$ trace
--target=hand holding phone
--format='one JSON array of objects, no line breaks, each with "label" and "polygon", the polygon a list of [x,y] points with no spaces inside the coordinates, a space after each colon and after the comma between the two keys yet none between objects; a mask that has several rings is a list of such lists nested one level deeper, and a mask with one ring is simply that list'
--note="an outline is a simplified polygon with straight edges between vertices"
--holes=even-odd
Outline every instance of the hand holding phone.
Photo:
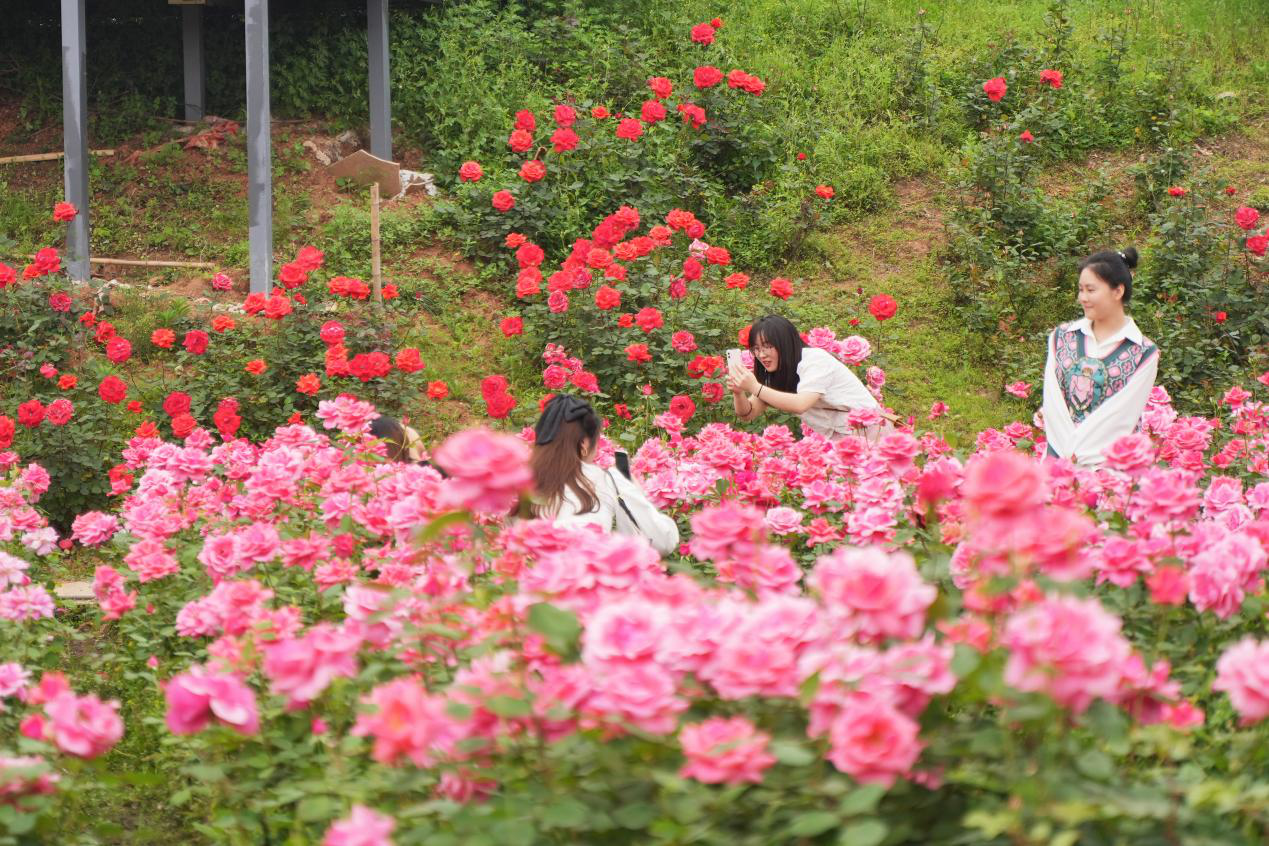
[{"label": "hand holding phone", "polygon": [[744,367],[743,358],[743,352],[739,349],[734,348],[727,350],[726,357],[729,369],[733,366]]},{"label": "hand holding phone", "polygon": [[628,479],[632,479],[629,462],[629,457],[627,453],[623,451],[615,451],[614,455],[615,467]]}]

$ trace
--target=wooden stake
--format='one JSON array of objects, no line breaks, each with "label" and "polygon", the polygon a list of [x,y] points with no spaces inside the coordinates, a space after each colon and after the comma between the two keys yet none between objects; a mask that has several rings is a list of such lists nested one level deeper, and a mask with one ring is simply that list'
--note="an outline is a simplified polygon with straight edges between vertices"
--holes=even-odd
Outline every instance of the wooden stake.
[{"label": "wooden stake", "polygon": [[379,211],[380,199],[379,185],[374,181],[371,185],[371,250],[372,272],[372,289],[375,300],[378,304],[382,305],[380,217]]},{"label": "wooden stake", "polygon": [[[0,164],[51,161],[57,160],[63,158],[65,154],[61,151],[50,153],[34,154],[0,157]],[[102,150],[91,150],[89,154],[99,156],[115,156],[115,150],[111,149],[104,149]]]},{"label": "wooden stake", "polygon": [[133,260],[114,258],[89,258],[90,264],[148,267],[178,267],[208,269],[214,269],[217,265],[209,262],[158,260]]}]

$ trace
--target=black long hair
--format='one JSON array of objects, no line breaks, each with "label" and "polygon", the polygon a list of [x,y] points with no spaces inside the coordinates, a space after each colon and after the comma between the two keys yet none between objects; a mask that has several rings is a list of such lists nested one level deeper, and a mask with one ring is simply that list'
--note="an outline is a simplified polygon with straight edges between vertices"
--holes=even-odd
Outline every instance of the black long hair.
[{"label": "black long hair", "polygon": [[1104,250],[1091,254],[1080,262],[1078,266],[1079,271],[1090,269],[1111,288],[1123,288],[1122,303],[1126,305],[1130,301],[1132,292],[1132,275],[1131,270],[1137,266],[1139,255],[1135,247],[1127,247],[1122,250]]},{"label": "black long hair", "polygon": [[599,500],[593,486],[583,472],[582,454],[598,442],[601,429],[600,419],[589,403],[571,395],[563,394],[553,397],[547,404],[535,427],[535,442],[530,461],[538,503],[531,509],[533,516],[555,516],[567,492],[572,492],[579,506],[579,513],[588,513],[598,510]]},{"label": "black long hair", "polygon": [[750,328],[748,340],[750,353],[761,342],[775,348],[778,354],[778,363],[775,371],[769,372],[754,356],[754,373],[760,383],[779,391],[796,393],[799,382],[798,366],[802,357],[804,343],[796,327],[787,319],[778,315],[770,314],[755,321]]}]

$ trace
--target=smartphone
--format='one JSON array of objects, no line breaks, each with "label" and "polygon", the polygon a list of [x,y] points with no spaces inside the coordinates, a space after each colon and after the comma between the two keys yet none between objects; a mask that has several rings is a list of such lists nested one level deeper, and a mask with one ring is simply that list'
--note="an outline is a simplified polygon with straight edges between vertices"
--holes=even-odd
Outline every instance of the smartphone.
[{"label": "smartphone", "polygon": [[629,462],[629,457],[627,453],[623,451],[615,451],[614,455],[615,465],[619,471],[628,479],[631,479],[631,474]]},{"label": "smartphone", "polygon": [[735,348],[727,350],[726,356],[729,369],[733,364],[744,368],[743,358],[743,354],[741,350]]}]

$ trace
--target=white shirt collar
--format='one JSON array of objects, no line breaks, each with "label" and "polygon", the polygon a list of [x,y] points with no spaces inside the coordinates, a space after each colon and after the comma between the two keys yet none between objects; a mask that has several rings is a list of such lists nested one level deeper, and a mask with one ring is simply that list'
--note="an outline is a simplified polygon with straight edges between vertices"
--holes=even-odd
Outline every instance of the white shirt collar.
[{"label": "white shirt collar", "polygon": [[1144,336],[1131,317],[1126,317],[1126,322],[1116,333],[1103,341],[1097,341],[1092,329],[1091,320],[1087,318],[1080,318],[1071,327],[1081,332],[1090,339],[1099,347],[1103,348],[1113,344],[1117,344],[1125,338],[1139,345],[1144,343]]}]

